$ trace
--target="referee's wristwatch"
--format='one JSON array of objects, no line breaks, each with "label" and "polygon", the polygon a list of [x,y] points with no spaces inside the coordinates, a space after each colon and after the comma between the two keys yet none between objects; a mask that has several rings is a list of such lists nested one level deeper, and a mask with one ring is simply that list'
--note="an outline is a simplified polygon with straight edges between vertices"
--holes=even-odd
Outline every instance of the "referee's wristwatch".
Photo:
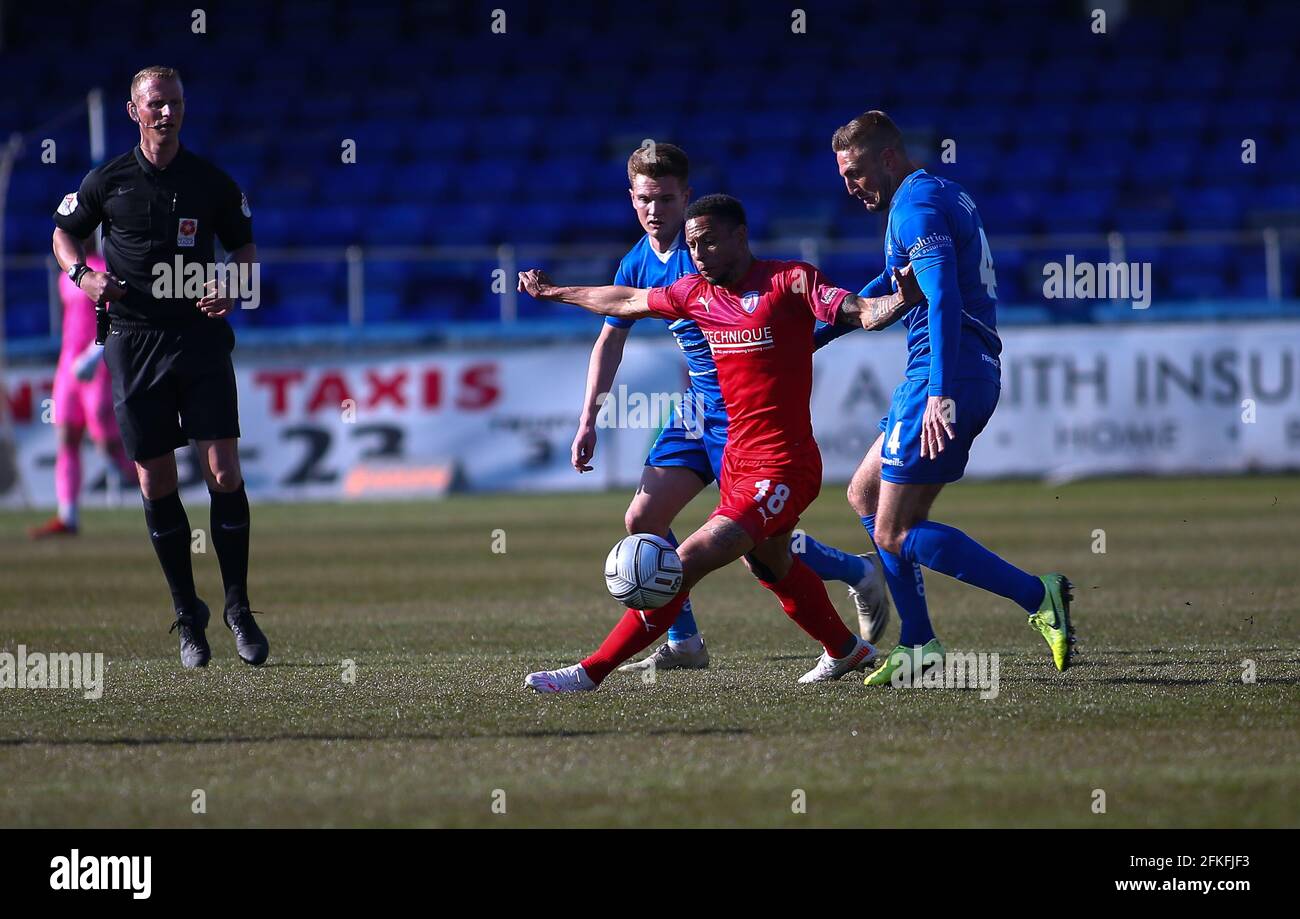
[{"label": "referee's wristwatch", "polygon": [[67,271],[67,275],[74,285],[80,288],[79,283],[83,276],[92,270],[84,263],[78,262],[71,266]]}]

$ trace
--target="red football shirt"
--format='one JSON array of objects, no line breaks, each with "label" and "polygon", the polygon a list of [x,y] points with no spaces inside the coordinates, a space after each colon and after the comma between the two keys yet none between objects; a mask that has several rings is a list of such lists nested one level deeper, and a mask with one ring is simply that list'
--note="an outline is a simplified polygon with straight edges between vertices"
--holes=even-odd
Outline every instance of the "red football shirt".
[{"label": "red football shirt", "polygon": [[851,292],[831,285],[816,267],[802,261],[755,260],[742,279],[730,286],[714,286],[698,274],[686,275],[668,287],[650,289],[648,307],[659,316],[690,319],[698,325],[712,350],[729,419],[727,453],[752,459],[793,460],[813,442],[810,408],[815,319],[832,322],[840,303]]}]

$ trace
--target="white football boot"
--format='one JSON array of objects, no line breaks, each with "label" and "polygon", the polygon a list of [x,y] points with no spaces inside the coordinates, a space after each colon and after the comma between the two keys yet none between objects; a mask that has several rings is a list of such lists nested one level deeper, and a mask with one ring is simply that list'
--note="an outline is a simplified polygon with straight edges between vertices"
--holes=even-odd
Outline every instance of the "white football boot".
[{"label": "white football boot", "polygon": [[524,686],[540,693],[552,693],[590,691],[596,690],[597,686],[590,678],[580,663],[553,671],[543,671],[531,673],[526,676]]},{"label": "white football boot", "polygon": [[867,553],[859,556],[867,562],[869,569],[868,573],[860,582],[848,588],[848,593],[857,610],[861,637],[873,644],[880,639],[890,619],[891,601],[881,562],[877,553]]},{"label": "white football boot", "polygon": [[850,672],[863,670],[875,661],[877,654],[876,648],[869,642],[857,637],[858,644],[850,654],[842,658],[834,658],[824,651],[813,668],[801,677],[798,682],[802,684],[837,680]]}]

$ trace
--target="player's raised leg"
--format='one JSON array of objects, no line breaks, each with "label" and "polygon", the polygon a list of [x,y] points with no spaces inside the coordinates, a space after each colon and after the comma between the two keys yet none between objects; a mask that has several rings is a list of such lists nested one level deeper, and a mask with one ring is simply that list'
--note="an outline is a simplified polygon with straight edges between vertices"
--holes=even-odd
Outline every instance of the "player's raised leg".
[{"label": "player's raised leg", "polygon": [[1058,574],[1039,579],[1012,566],[957,529],[925,519],[943,484],[902,484],[882,482],[878,518],[864,515],[864,524],[874,535],[902,623],[898,647],[869,679],[869,685],[888,685],[894,668],[915,649],[942,654],[928,616],[920,565],[1014,600],[1030,614],[1030,625],[1045,636],[1059,670],[1065,669],[1071,656],[1071,633],[1068,616],[1069,582]]},{"label": "player's raised leg", "polygon": [[755,554],[753,538],[739,522],[717,514],[682,544],[678,551],[683,567],[683,589],[670,603],[656,610],[628,610],[597,651],[576,665],[556,671],[543,671],[527,675],[525,686],[543,692],[594,690],[622,661],[646,647],[666,631],[691,588],[708,573],[745,556],[763,585],[777,596],[788,616],[803,630],[823,645],[824,654],[814,671],[819,679],[803,678],[801,683],[832,679],[866,665],[874,656],[874,648],[851,633],[844,625],[826,594],[824,584],[808,567],[789,553],[788,531],[763,543],[764,550]]},{"label": "player's raised leg", "polygon": [[200,465],[210,492],[211,537],[217,555],[225,591],[224,620],[234,637],[239,658],[250,665],[261,666],[269,656],[269,642],[255,620],[248,598],[247,580],[251,521],[248,501],[240,468],[236,438],[228,438],[214,441],[202,441],[195,444],[201,458]]},{"label": "player's raised leg", "polygon": [[[629,534],[641,532],[659,535],[678,545],[669,524],[702,488],[720,474],[727,435],[727,418],[702,411],[688,413],[692,421],[702,421],[702,427],[688,423],[679,410],[657,439],[625,521]],[[887,591],[877,565],[867,557],[848,554],[819,542],[801,531],[789,536],[788,549],[802,558],[815,575],[825,580],[841,580],[847,584],[861,615],[868,609],[876,616],[883,605],[887,613]],[[691,602],[687,600],[679,617],[668,630],[666,642],[645,658],[618,668],[623,671],[639,671],[653,667],[657,669],[707,668],[710,656],[694,620]]]},{"label": "player's raised leg", "polygon": [[[647,533],[661,536],[677,547],[679,543],[671,529],[671,523],[681,511],[704,487],[707,481],[700,472],[687,465],[646,466],[643,470],[641,480],[625,515],[625,524],[628,534]],[[639,671],[653,667],[657,669],[704,669],[709,665],[709,655],[694,618],[692,605],[688,595],[682,602],[680,612],[667,631],[667,641],[645,659],[624,665],[620,670]],[[651,456],[660,450],[665,437],[661,435]]]},{"label": "player's raised leg", "polygon": [[596,651],[579,663],[559,670],[530,673],[525,680],[525,686],[544,693],[593,690],[621,663],[647,647],[664,634],[677,617],[691,589],[704,575],[744,556],[755,545],[747,532],[732,521],[715,516],[684,541],[677,551],[683,567],[682,589],[667,605],[653,610],[628,610]]},{"label": "player's raised leg", "polygon": [[[1034,576],[1009,563],[956,528],[924,519],[941,485],[900,485],[884,482],[880,518],[886,525],[877,527],[876,535],[882,558],[902,572],[909,566],[915,571],[916,583],[921,584],[918,564],[1011,600],[1027,612],[1030,626],[1041,633],[1048,644],[1058,671],[1066,669],[1072,660],[1073,631],[1069,620],[1070,582],[1062,575]],[[899,646],[912,647],[934,638],[927,619],[922,630],[908,635],[906,624]],[[899,601],[901,618],[904,601]],[[906,594],[905,580],[900,589]]]},{"label": "player's raised leg", "polygon": [[882,548],[887,544],[909,562],[927,567],[987,591],[1010,599],[1026,611],[1031,627],[1042,634],[1050,647],[1058,670],[1066,670],[1072,657],[1068,613],[1070,586],[1068,580],[1059,574],[1037,577],[1014,566],[954,527],[924,519],[880,535]]},{"label": "player's raised leg", "polygon": [[930,507],[942,486],[914,480],[957,481],[964,473],[970,446],[996,408],[999,392],[997,383],[975,380],[955,383],[955,400],[926,396],[923,383],[902,385],[891,418],[901,418],[900,443],[886,442],[885,449],[899,457],[899,464],[882,473],[880,512],[877,521],[877,545],[909,563],[926,567],[1013,601],[1025,611],[1031,627],[1040,632],[1048,643],[1058,670],[1067,669],[1073,654],[1069,620],[1069,582],[1061,575],[1038,577],[1012,565],[958,529],[929,519]]}]

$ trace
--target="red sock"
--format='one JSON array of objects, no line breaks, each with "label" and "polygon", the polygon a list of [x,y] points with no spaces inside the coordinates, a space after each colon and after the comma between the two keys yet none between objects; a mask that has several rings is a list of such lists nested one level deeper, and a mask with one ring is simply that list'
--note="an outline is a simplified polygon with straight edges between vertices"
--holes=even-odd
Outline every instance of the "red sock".
[{"label": "red sock", "polygon": [[621,620],[609,634],[598,650],[581,662],[589,677],[598,684],[618,666],[648,646],[665,633],[678,616],[688,596],[682,592],[665,606],[655,610],[644,611],[628,609]]},{"label": "red sock", "polygon": [[762,581],[763,586],[770,590],[778,597],[786,614],[802,629],[821,644],[829,654],[835,657],[842,656],[844,648],[852,642],[854,636],[844,624],[828,596],[823,582],[806,563],[795,557],[791,569],[784,578],[774,583]]}]

